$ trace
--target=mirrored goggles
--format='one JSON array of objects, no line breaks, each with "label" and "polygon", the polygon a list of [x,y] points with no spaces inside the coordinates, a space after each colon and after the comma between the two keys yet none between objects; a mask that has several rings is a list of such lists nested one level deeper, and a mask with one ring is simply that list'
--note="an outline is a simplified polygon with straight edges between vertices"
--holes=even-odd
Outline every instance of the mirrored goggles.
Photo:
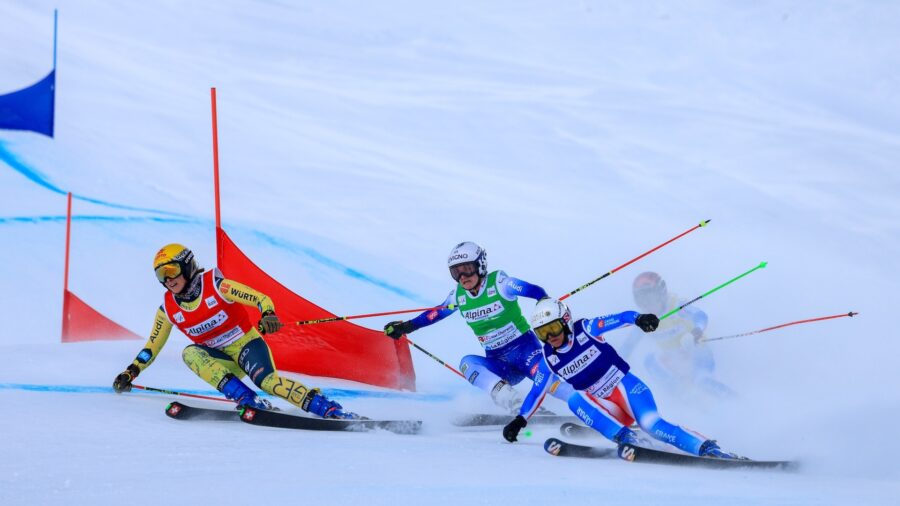
[{"label": "mirrored goggles", "polygon": [[159,282],[164,283],[168,279],[177,277],[182,274],[182,269],[180,264],[176,262],[171,263],[167,263],[160,266],[155,269],[156,276]]},{"label": "mirrored goggles", "polygon": [[545,342],[552,336],[561,335],[565,330],[566,326],[562,319],[557,319],[533,329],[534,331],[540,341]]},{"label": "mirrored goggles", "polygon": [[451,276],[457,283],[462,276],[472,276],[478,273],[478,267],[477,262],[467,262],[461,264],[455,265],[449,268]]}]

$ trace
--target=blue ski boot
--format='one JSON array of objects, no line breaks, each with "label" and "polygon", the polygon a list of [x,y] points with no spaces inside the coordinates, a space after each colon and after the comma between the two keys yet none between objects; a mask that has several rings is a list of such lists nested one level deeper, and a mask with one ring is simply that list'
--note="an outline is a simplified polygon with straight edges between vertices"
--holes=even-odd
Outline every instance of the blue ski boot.
[{"label": "blue ski boot", "polygon": [[700,446],[698,454],[702,457],[706,457],[724,459],[734,459],[743,460],[747,458],[735,454],[723,451],[718,445],[715,440],[707,440]]},{"label": "blue ski boot", "polygon": [[633,461],[635,450],[630,446],[641,446],[637,434],[628,427],[623,427],[614,437],[614,442],[618,444],[617,454],[622,460]]},{"label": "blue ski boot", "polygon": [[625,444],[640,445],[640,442],[637,436],[637,434],[628,427],[622,427],[618,433],[614,437],[614,442],[620,445]]},{"label": "blue ski boot", "polygon": [[227,398],[236,402],[239,408],[246,407],[263,410],[273,410],[272,404],[267,400],[259,398],[253,390],[248,387],[238,378],[233,375],[228,375],[226,383],[219,389]]}]

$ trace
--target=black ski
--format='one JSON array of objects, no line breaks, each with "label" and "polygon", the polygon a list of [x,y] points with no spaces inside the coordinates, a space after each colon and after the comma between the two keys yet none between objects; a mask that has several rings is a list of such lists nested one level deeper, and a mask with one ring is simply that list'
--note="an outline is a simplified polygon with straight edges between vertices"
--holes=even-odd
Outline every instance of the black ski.
[{"label": "black ski", "polygon": [[261,426],[294,429],[325,431],[340,431],[365,432],[377,429],[381,429],[400,434],[415,434],[420,430],[422,422],[415,420],[376,420],[360,419],[356,420],[336,419],[327,419],[299,416],[281,412],[242,408],[240,419],[246,423]]},{"label": "black ski", "polygon": [[588,458],[609,458],[617,456],[628,461],[635,462],[698,466],[717,468],[742,468],[746,467],[790,469],[796,467],[796,463],[791,461],[759,461],[748,459],[725,459],[681,454],[653,449],[627,444],[619,445],[618,449],[606,448],[599,448],[568,443],[556,438],[549,438],[543,446],[548,453],[558,456],[568,456]]},{"label": "black ski", "polygon": [[166,406],[166,415],[172,418],[180,420],[205,420],[228,421],[238,421],[240,418],[240,412],[235,409],[230,410],[189,406],[178,402],[172,402]]},{"label": "black ski", "polygon": [[589,458],[608,458],[616,456],[616,448],[599,448],[568,443],[556,438],[550,438],[545,441],[544,446],[545,451],[555,456],[565,456]]},{"label": "black ski", "polygon": [[[478,414],[468,415],[458,417],[451,422],[455,425],[463,427],[470,426],[479,426],[506,425],[517,415]],[[561,424],[559,423],[578,421],[577,417],[569,415],[533,415],[528,421],[528,425]]]}]

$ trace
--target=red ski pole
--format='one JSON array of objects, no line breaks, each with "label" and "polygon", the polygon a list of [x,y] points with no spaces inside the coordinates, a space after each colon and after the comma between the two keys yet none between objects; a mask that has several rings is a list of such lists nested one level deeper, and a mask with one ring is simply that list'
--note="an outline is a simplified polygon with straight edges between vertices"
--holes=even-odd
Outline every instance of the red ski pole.
[{"label": "red ski pole", "polygon": [[817,318],[803,320],[791,322],[775,326],[749,332],[745,333],[718,337],[706,339],[700,339],[699,342],[707,342],[746,336],[757,334],[794,325],[845,317],[852,317],[860,313],[852,312],[845,314],[841,314]]},{"label": "red ski pole", "polygon": [[173,395],[209,400],[234,403],[235,402],[225,398],[206,396],[171,390],[161,389],[134,384],[132,384],[132,387],[138,389],[147,391]]}]

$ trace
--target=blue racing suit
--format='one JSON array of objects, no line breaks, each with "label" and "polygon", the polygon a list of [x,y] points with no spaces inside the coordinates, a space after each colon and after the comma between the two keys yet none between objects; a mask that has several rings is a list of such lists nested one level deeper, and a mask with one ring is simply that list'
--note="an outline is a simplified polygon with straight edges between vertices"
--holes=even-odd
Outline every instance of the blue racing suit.
[{"label": "blue racing suit", "polygon": [[568,400],[569,407],[583,422],[612,441],[624,426],[619,420],[619,413],[623,412],[636,420],[642,429],[651,436],[691,454],[698,455],[700,447],[707,438],[682,428],[667,421],[660,416],[651,390],[636,376],[630,372],[630,365],[602,338],[602,333],[627,324],[634,324],[638,314],[632,310],[617,314],[598,318],[577,320],[573,325],[573,332],[562,347],[555,349],[548,344],[544,344],[543,353],[551,370],[577,390]]}]

